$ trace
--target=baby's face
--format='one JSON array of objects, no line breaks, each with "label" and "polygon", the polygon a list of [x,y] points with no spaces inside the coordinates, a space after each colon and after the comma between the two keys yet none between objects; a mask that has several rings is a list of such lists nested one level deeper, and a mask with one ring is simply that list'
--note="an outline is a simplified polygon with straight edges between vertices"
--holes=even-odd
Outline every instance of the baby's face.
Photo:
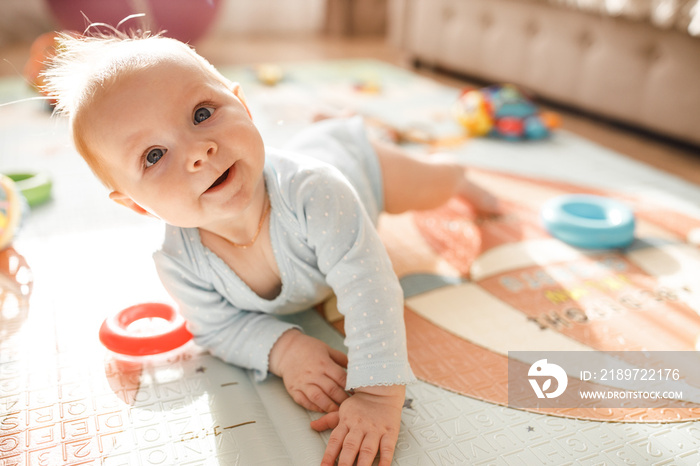
[{"label": "baby's face", "polygon": [[212,228],[216,223],[229,220],[249,205],[256,187],[261,182],[264,162],[264,146],[259,133],[253,124],[246,107],[238,97],[238,88],[220,81],[200,67],[191,57],[167,59],[148,69],[135,72],[101,93],[86,111],[84,134],[88,145],[104,163],[116,185],[117,195],[129,199],[148,212],[176,226]]}]

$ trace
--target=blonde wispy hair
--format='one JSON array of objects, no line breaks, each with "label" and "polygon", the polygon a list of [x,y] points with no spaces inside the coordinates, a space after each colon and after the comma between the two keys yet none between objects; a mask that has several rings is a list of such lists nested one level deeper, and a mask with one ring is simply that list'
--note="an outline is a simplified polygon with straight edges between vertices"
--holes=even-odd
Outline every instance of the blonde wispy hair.
[{"label": "blonde wispy hair", "polygon": [[175,39],[165,37],[161,34],[151,34],[147,32],[125,33],[115,29],[108,34],[102,33],[79,35],[58,32],[55,44],[56,54],[51,57],[43,74],[44,84],[41,90],[55,102],[55,113],[68,117],[75,147],[96,176],[111,190],[117,187],[96,150],[95,144],[87,140],[83,131],[84,125],[88,120],[90,105],[104,93],[109,92],[113,85],[121,78],[156,65],[166,58],[181,58],[183,55],[194,59],[196,63],[223,83],[228,82],[208,61],[198,54],[188,45]]}]

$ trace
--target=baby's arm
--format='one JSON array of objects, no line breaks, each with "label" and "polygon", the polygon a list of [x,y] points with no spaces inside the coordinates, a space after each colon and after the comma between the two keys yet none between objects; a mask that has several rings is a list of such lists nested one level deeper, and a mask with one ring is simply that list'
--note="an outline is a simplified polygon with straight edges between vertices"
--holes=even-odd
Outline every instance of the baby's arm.
[{"label": "baby's arm", "polygon": [[346,344],[349,352],[349,359],[346,389],[354,389],[354,394],[341,404],[339,412],[329,414],[312,423],[312,427],[317,430],[333,429],[324,459],[324,464],[331,464],[337,457],[341,464],[352,464],[357,457],[359,464],[371,464],[377,453],[381,453],[381,464],[390,464],[398,435],[406,384],[415,380],[408,363],[403,315],[403,293],[385,249],[371,220],[353,192],[343,184],[335,182],[329,173],[329,178],[320,181],[313,180],[315,202],[305,205],[309,240],[316,251],[319,267],[337,296],[338,309],[345,317]]},{"label": "baby's arm", "polygon": [[[223,360],[243,368],[254,370],[256,379],[262,381],[268,374],[268,357],[273,347],[281,336],[298,326],[282,321],[271,315],[260,312],[254,312],[238,309],[225,299],[213,284],[214,280],[208,267],[200,257],[191,254],[189,246],[183,243],[164,245],[163,250],[155,253],[154,258],[159,276],[165,288],[176,302],[187,323],[196,343]],[[170,250],[172,246],[176,249],[174,254]]]},{"label": "baby's arm", "polygon": [[295,401],[307,409],[323,412],[337,410],[341,402],[349,396],[345,391],[347,357],[343,353],[333,349],[321,341],[303,334],[297,326],[284,322],[269,314],[238,309],[225,299],[214,286],[215,279],[209,266],[186,241],[187,233],[169,227],[169,241],[154,257],[159,275],[165,287],[177,302],[182,313],[188,322],[188,327],[195,337],[195,342],[223,360],[241,367],[255,370],[256,380],[262,380],[270,372],[283,378],[285,386]]}]

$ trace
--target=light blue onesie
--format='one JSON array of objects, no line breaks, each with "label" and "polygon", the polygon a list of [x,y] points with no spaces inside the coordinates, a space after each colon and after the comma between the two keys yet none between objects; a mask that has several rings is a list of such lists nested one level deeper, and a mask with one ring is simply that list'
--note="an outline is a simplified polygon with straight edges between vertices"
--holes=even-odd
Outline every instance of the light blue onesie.
[{"label": "light blue onesie", "polygon": [[275,316],[308,309],[336,293],[339,311],[344,315],[349,364],[346,389],[375,385],[406,384],[416,380],[408,363],[403,315],[403,293],[375,226],[383,205],[381,173],[377,156],[366,137],[362,120],[358,118],[323,121],[312,126],[292,141],[285,151],[267,148],[264,177],[271,204],[270,233],[273,250],[281,275],[282,287],[279,295],[271,300],[261,298],[242,281],[227,264],[201,243],[198,229],[167,226],[163,247],[153,255],[158,272],[165,287],[178,304],[197,343],[227,362],[255,371],[257,380],[265,379],[268,371],[268,356],[276,340],[293,325],[278,320]]}]

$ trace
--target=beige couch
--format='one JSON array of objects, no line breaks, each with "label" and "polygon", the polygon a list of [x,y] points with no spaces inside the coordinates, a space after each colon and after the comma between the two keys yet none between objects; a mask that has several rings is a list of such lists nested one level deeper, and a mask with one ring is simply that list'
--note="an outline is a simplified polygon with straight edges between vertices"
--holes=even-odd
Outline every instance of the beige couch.
[{"label": "beige couch", "polygon": [[442,68],[491,82],[510,82],[521,86],[542,97],[700,146],[700,37],[691,36],[687,20],[685,28],[672,25],[663,28],[644,18],[630,18],[589,11],[544,0],[392,0],[390,7],[390,38],[414,59],[423,64]]}]

